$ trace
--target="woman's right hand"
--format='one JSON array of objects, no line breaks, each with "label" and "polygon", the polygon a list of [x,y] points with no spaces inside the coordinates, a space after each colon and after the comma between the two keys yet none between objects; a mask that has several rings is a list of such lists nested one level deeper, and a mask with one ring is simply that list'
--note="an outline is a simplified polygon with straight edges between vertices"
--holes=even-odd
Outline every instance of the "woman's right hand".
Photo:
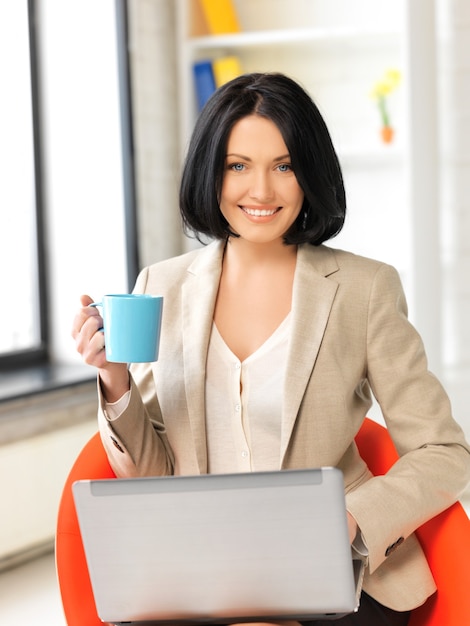
[{"label": "woman's right hand", "polygon": [[76,315],[73,322],[72,331],[72,336],[75,340],[76,348],[85,363],[100,369],[107,366],[104,339],[104,333],[100,330],[103,326],[103,320],[98,309],[94,307],[89,306],[93,301],[91,297],[87,295],[82,295],[80,299],[82,307]]},{"label": "woman's right hand", "polygon": [[102,330],[103,320],[97,308],[88,306],[94,301],[89,295],[82,295],[80,301],[82,306],[74,319],[72,329],[72,336],[75,340],[76,348],[85,363],[98,369],[103,393],[107,402],[115,402],[130,388],[127,364],[123,363],[109,363],[106,358],[104,334]]}]

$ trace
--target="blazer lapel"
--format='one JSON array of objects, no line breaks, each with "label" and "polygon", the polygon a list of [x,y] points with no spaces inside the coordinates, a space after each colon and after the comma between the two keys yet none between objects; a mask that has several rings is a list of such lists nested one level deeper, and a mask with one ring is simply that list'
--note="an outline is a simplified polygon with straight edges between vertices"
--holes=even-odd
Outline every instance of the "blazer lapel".
[{"label": "blazer lapel", "polygon": [[220,279],[225,242],[216,242],[203,249],[188,269],[188,276],[182,288],[183,334],[183,350],[186,397],[189,419],[195,444],[200,473],[207,473],[207,453],[205,419],[205,370],[207,354],[213,319],[213,315]]},{"label": "blazer lapel", "polygon": [[281,430],[281,467],[292,432],[322,341],[338,286],[336,282],[325,277],[338,270],[335,256],[328,247],[299,246],[294,282],[292,309],[292,331],[288,353]]}]

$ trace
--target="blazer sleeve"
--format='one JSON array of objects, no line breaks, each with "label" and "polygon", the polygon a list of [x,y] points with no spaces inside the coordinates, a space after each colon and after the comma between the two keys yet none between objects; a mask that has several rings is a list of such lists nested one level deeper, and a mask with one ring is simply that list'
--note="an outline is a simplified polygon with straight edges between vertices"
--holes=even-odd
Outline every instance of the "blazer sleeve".
[{"label": "blazer sleeve", "polygon": [[[130,379],[131,386],[129,402],[123,412],[115,419],[110,420],[106,414],[104,399],[98,384],[98,395],[99,399],[98,422],[101,438],[112,468],[117,477],[155,476],[173,474],[174,457],[166,435],[165,428],[162,420],[158,418],[161,414],[157,399],[153,390],[154,386],[151,368],[146,363],[146,375],[139,381],[140,391],[137,387],[131,374]],[[145,405],[142,397],[147,391],[149,405]]]},{"label": "blazer sleeve", "polygon": [[[102,441],[112,468],[118,477],[130,477],[168,475],[174,473],[174,456],[167,435],[158,399],[156,395],[152,364],[143,363],[130,365],[130,396],[128,405],[122,413],[115,419],[110,420],[106,412],[104,400],[98,380],[98,423]],[[133,293],[144,293],[148,292],[149,268],[145,267],[138,275]]]},{"label": "blazer sleeve", "polygon": [[399,454],[400,458],[385,476],[371,478],[347,495],[347,507],[358,523],[369,550],[369,565],[371,573],[383,562],[394,548],[398,546],[423,523],[449,506],[458,499],[470,480],[470,450],[461,429],[452,416],[449,399],[441,384],[429,370],[423,343],[418,333],[407,319],[407,307],[399,276],[395,269],[387,265],[381,265],[375,276],[370,294],[367,333],[367,376]]}]

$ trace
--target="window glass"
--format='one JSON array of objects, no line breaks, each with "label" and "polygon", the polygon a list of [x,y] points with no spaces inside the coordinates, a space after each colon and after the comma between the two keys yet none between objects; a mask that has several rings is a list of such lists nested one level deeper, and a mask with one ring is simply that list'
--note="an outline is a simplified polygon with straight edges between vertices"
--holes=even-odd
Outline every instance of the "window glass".
[{"label": "window glass", "polygon": [[0,329],[0,358],[9,353],[40,349],[42,341],[41,335],[38,250],[35,166],[32,87],[28,14],[28,4],[26,0],[0,2],[0,78],[2,86],[0,106],[0,283],[2,310]]}]

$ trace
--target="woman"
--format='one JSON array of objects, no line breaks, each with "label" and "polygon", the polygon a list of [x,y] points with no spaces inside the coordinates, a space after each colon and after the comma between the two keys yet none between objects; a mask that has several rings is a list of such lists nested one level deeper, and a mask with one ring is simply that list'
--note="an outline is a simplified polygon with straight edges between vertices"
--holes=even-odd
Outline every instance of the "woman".
[{"label": "woman", "polygon": [[[436,378],[428,372],[422,340],[406,318],[406,303],[397,273],[391,266],[322,245],[343,228],[346,206],[341,170],[326,126],[314,102],[296,82],[280,74],[253,74],[239,77],[218,90],[201,113],[192,137],[182,177],[180,207],[186,229],[215,240],[204,248],[144,269],[137,280],[135,292],[163,294],[165,305],[159,363],[126,365],[107,362],[100,328],[103,320],[85,295],[72,331],[85,362],[98,367],[100,396],[99,424],[104,444],[115,472],[121,476],[209,473],[338,466],[344,473],[351,544],[366,555],[368,564],[359,613],[341,619],[343,624],[407,624],[408,612],[436,591],[433,580],[413,531],[457,499],[470,479],[469,447],[451,414],[448,398]],[[372,392],[379,403],[401,458],[386,476],[372,478],[353,441],[371,405]]]}]

